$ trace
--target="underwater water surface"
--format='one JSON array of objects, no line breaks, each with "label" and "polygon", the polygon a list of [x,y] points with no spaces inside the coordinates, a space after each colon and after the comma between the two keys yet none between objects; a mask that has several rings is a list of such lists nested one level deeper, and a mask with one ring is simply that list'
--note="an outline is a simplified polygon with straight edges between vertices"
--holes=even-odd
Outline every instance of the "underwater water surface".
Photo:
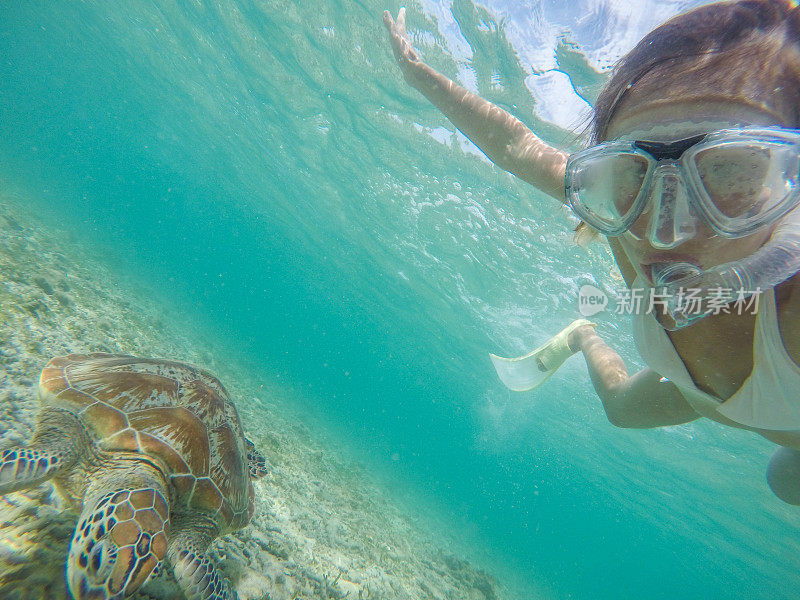
[{"label": "underwater water surface", "polygon": [[[225,347],[292,391],[308,419],[367,466],[397,499],[458,540],[518,598],[622,599],[637,598],[779,599],[796,597],[800,584],[800,512],[773,497],[763,478],[772,447],[760,438],[704,422],[652,431],[624,431],[610,426],[577,358],[535,393],[511,394],[498,382],[487,353],[514,356],[536,347],[577,316],[577,293],[584,282],[612,290],[622,286],[608,249],[599,242],[583,250],[571,240],[575,220],[563,207],[488,163],[425,99],[405,85],[394,63],[381,22],[382,10],[398,11],[398,2],[200,0],[181,3],[138,0],[120,3],[32,1],[5,6],[0,24],[0,177],[30,192],[40,213],[58,222],[117,271],[141,277],[173,304],[173,318],[211,329]],[[615,60],[656,24],[699,2],[519,1],[426,0],[408,5],[408,33],[428,63],[517,115],[547,141],[565,148],[579,147],[591,103]],[[599,329],[633,369],[640,366],[626,317],[598,315]]]}]

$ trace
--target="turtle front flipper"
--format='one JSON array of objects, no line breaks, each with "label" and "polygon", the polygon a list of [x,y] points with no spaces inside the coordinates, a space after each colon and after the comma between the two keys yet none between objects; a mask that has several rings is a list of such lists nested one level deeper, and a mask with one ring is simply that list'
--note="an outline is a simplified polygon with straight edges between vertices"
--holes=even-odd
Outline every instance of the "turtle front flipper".
[{"label": "turtle front flipper", "polygon": [[200,527],[190,526],[179,534],[174,536],[170,542],[167,552],[168,559],[172,566],[174,576],[185,595],[187,600],[237,600],[238,596],[231,588],[229,582],[223,578],[208,555],[204,551],[212,537]]},{"label": "turtle front flipper", "polygon": [[67,463],[71,462],[68,454],[58,450],[52,451],[26,447],[15,447],[0,451],[0,495],[32,487],[48,480],[58,473]]},{"label": "turtle front flipper", "polygon": [[46,481],[72,466],[76,461],[80,453],[80,448],[86,448],[90,443],[85,431],[74,416],[66,411],[55,409],[45,409],[39,414],[33,438],[28,446],[13,447],[0,451],[0,495],[19,490],[30,488]]},{"label": "turtle front flipper", "polygon": [[264,476],[268,472],[265,458],[256,448],[253,442],[245,437],[244,440],[246,445],[248,466],[250,478],[254,480]]},{"label": "turtle front flipper", "polygon": [[[131,460],[129,465],[120,465],[109,472],[104,472],[89,487],[81,514],[70,546],[67,567],[67,579],[70,591],[77,600],[116,600],[129,596],[145,582],[166,554],[169,523],[169,509],[163,475],[151,465]],[[129,487],[121,488],[127,482]]]}]

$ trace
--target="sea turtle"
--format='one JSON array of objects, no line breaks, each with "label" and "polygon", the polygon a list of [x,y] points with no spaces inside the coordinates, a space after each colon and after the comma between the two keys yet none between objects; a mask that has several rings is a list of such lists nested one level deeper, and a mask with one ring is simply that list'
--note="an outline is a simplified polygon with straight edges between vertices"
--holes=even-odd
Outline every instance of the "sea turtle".
[{"label": "sea turtle", "polygon": [[42,406],[30,445],[0,451],[0,495],[52,480],[59,491],[81,512],[69,549],[66,571],[68,587],[76,599],[121,599],[132,594],[166,558],[188,600],[227,600],[236,598],[226,579],[220,576],[205,551],[213,538],[246,525],[252,516],[254,492],[250,479],[265,475],[265,460],[245,437],[237,411],[219,380],[205,370],[180,362],[101,353],[60,356],[49,361],[40,376],[39,395]]}]

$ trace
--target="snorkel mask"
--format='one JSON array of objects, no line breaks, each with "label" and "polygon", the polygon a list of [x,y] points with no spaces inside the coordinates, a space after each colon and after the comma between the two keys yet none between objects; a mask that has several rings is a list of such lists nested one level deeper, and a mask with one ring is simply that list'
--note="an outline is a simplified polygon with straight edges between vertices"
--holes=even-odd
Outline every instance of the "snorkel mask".
[{"label": "snorkel mask", "polygon": [[[795,210],[800,204],[800,131],[775,128],[740,128],[725,130],[672,142],[620,141],[601,144],[570,156],[566,169],[566,194],[574,212],[591,226],[608,236],[630,235],[639,239],[646,237],[653,248],[663,250],[673,249],[694,237],[700,220],[718,235],[728,238],[743,238],[778,222],[769,240],[753,254],[742,259],[705,269],[685,261],[653,265],[651,279],[653,286],[662,296],[664,309],[673,323],[661,324],[668,329],[678,329],[690,325],[711,312],[705,305],[685,302],[689,289],[695,299],[711,299],[719,306],[775,286],[800,271],[800,210]],[[642,215],[648,214],[647,227],[633,230]]]}]

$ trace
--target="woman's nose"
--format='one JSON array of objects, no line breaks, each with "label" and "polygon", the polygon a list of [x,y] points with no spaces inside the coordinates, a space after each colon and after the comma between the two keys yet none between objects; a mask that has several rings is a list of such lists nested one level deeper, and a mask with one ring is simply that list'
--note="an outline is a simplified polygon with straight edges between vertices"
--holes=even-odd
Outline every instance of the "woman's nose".
[{"label": "woman's nose", "polygon": [[697,231],[697,220],[689,204],[686,186],[678,165],[668,163],[657,167],[651,184],[645,209],[630,230],[632,234],[641,239],[648,239],[654,249],[672,249],[694,237]]}]

